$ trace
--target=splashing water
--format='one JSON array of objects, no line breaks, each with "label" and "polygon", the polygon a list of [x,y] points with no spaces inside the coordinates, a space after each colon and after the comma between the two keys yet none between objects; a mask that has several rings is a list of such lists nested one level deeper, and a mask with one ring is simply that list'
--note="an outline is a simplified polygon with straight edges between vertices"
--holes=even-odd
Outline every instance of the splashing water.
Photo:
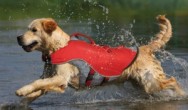
[{"label": "splashing water", "polygon": [[[180,83],[180,84],[182,87],[186,92],[187,94],[188,92],[188,78],[187,80],[188,76],[188,63],[185,59],[177,57],[171,53],[167,51],[163,50],[161,50],[160,53],[161,54],[159,59],[160,59],[161,62],[164,63],[166,62],[168,65],[166,65],[167,66],[166,71],[166,73],[170,76],[174,76]],[[165,63],[164,65],[165,67]],[[169,65],[171,66],[168,66]]]},{"label": "splashing water", "polygon": [[[124,84],[114,85],[105,86],[82,90],[77,92],[72,89],[69,88],[65,94],[58,98],[64,99],[63,103],[89,103],[104,102],[115,101],[124,100],[130,102],[147,101],[176,100],[179,98],[175,97],[170,97],[174,95],[172,94],[168,96],[168,92],[164,91],[158,93],[153,96],[147,94],[136,84],[132,84],[131,82],[127,81]],[[86,23],[85,24],[90,27],[93,26],[94,30],[90,31],[89,35],[96,36],[97,43],[101,44],[115,46],[123,45],[128,47],[137,46],[137,48],[140,44],[136,40],[131,30],[133,28],[133,24],[136,22],[133,19],[133,23],[128,26],[128,28],[121,28],[115,25],[112,21],[108,19],[108,15],[111,11],[106,7],[92,0],[84,0],[84,2],[89,2],[91,6],[99,7],[101,10],[101,16],[105,16],[105,19],[97,21],[96,19],[91,18],[87,18],[85,22],[85,20],[80,20],[79,23],[82,24]],[[188,63],[185,59],[175,57],[172,53],[163,50],[158,52],[158,59],[161,61],[165,71],[167,74],[167,76],[174,76],[178,81],[184,90],[188,93],[188,82],[187,78],[188,74]],[[68,18],[67,16],[66,23],[70,21],[72,16],[77,13],[72,12]],[[116,31],[111,30],[107,30],[109,26],[114,27]],[[87,29],[81,32],[88,33],[88,29]],[[83,16],[79,16],[79,18],[83,18]],[[90,12],[88,13],[91,13],[91,9]],[[108,33],[111,32],[113,33]]]},{"label": "splashing water", "polygon": [[[185,97],[176,97],[176,94],[172,92],[174,91],[168,90],[164,90],[151,95],[146,94],[143,90],[138,84],[134,84],[128,81],[125,81],[125,83],[116,85],[115,84],[106,86],[91,88],[90,90],[90,88],[76,92],[73,92],[73,90],[69,89],[69,94],[71,98],[68,103],[75,103],[79,104],[86,103],[107,102],[114,101],[119,101],[136,102],[161,101],[180,100],[184,99],[182,100],[188,99]],[[176,78],[179,83],[182,87],[185,92],[188,93],[188,62],[185,60],[181,58],[176,57],[171,53],[167,51],[163,50],[162,50],[157,53],[158,58],[162,63],[164,70],[167,74],[168,77],[172,76]]]},{"label": "splashing water", "polygon": [[[127,81],[124,84],[114,85],[105,86],[82,90],[80,91],[76,91],[70,88],[67,90],[65,94],[57,95],[57,98],[53,93],[54,100],[55,102],[55,98],[60,99],[57,101],[61,100],[64,103],[89,103],[104,102],[115,101],[124,100],[130,102],[149,101],[166,100],[176,100],[177,98],[172,97],[168,97],[168,99],[167,98],[160,95],[151,96],[145,93],[142,88],[141,88],[136,84],[132,84],[131,82]],[[135,22],[135,20],[132,21],[134,22],[125,28],[120,27],[115,25],[115,23],[109,19],[108,15],[110,11],[107,7],[100,4],[96,1],[92,0],[84,0],[84,2],[88,2],[89,4],[90,5],[99,8],[101,11],[101,16],[104,16],[104,19],[97,20],[92,18],[83,19],[83,15],[81,15],[75,12],[70,12],[69,16],[66,17],[65,22],[66,23],[72,23],[71,19],[75,14],[80,15],[77,17],[81,20],[77,23],[87,25],[87,28],[84,28],[81,32],[97,37],[96,40],[98,40],[98,43],[107,45],[116,46],[123,45],[128,47],[135,46],[139,46],[140,44],[136,40],[132,32],[131,31]],[[170,76],[174,76],[180,83],[180,84],[184,90],[188,93],[188,63],[185,59],[175,57],[172,53],[163,50],[158,53],[158,56],[160,60],[161,61],[166,73]],[[52,8],[47,10],[52,13],[54,17],[55,13],[59,13],[66,16],[66,12],[62,13],[63,12],[59,12],[59,8],[57,6],[57,10],[54,11],[56,12],[52,12]],[[65,6],[69,4],[69,0],[65,2]],[[87,15],[89,16],[92,12],[92,10],[90,10]],[[62,17],[58,15],[55,17],[60,18]],[[113,27],[114,30],[110,30],[113,29],[108,27]],[[24,3],[22,7],[25,7]],[[9,19],[12,19],[10,15]],[[46,4],[49,5],[48,1]],[[23,11],[25,11],[24,8]]]},{"label": "splashing water", "polygon": [[[151,96],[151,95],[146,94],[143,90],[138,84],[134,84],[128,81],[125,81],[125,83],[116,85],[114,84],[106,86],[91,88],[79,91],[74,91],[73,89],[69,88],[65,94],[60,97],[62,99],[66,99],[62,102],[67,103],[74,103],[78,104],[89,103],[103,102],[118,101],[122,101],[122,100],[130,102],[141,102],[146,101],[144,102],[151,101],[160,101],[179,100],[183,98],[181,97],[175,97],[175,93],[171,91],[162,91],[155,94]],[[160,50],[156,55],[157,57],[161,62],[165,72],[166,72],[167,76],[168,77],[172,76],[175,77],[182,87],[187,94],[188,92],[188,63],[185,59],[177,57],[168,51],[164,50]],[[109,43],[113,43],[113,46],[120,45],[120,44],[128,46],[139,46],[140,44],[138,43],[130,30],[122,29],[120,34],[116,36],[115,35],[110,39],[117,39],[115,40],[108,40]]]}]

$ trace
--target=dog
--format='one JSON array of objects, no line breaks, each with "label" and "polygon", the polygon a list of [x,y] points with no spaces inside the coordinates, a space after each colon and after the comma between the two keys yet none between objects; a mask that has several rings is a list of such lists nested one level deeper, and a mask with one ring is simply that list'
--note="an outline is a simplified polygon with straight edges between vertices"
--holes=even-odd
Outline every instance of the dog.
[{"label": "dog", "polygon": [[[69,62],[69,61],[61,63],[51,63],[49,56],[54,56],[55,52],[66,48],[70,46],[72,41],[69,35],[62,30],[52,18],[41,18],[32,21],[28,27],[28,31],[22,35],[17,37],[18,44],[27,52],[30,52],[36,50],[42,52],[42,55],[48,58],[44,58],[45,60],[48,59],[45,64],[45,69],[42,76],[41,78],[29,84],[22,87],[16,91],[16,96],[25,96],[24,101],[31,102],[49,91],[53,91],[63,93],[68,86],[71,86],[77,89],[81,88],[80,84],[86,83],[88,76],[84,79],[80,75],[87,67],[77,67],[76,63]],[[139,52],[135,52],[133,59],[131,64],[124,69],[120,75],[115,74],[115,79],[114,77],[109,80],[109,76],[105,76],[106,73],[102,75],[98,74],[99,75],[100,83],[98,84],[95,83],[94,85],[108,84],[113,83],[122,83],[126,81],[126,80],[130,78],[134,80],[139,83],[146,93],[151,94],[163,90],[170,89],[176,92],[180,96],[186,95],[185,93],[178,83],[174,77],[167,77],[162,68],[160,61],[157,60],[154,54],[156,52],[164,46],[170,39],[172,35],[172,29],[170,21],[164,15],[160,15],[156,17],[159,23],[160,31],[156,34],[154,39],[150,41],[147,45],[144,45],[137,48]],[[68,51],[70,50],[65,51],[63,50],[62,52],[66,57],[69,52],[68,56],[72,53]],[[108,70],[114,70],[113,66],[106,66]],[[84,65],[85,62],[82,61],[80,65]],[[91,45],[93,44],[83,43],[85,45]],[[98,69],[96,70],[104,72],[103,71]],[[73,52],[77,50],[71,50]],[[86,73],[92,70],[88,70]],[[101,76],[104,78],[101,80]],[[47,70],[46,68],[51,68]],[[100,61],[103,63],[104,61]],[[83,70],[79,69],[83,68]],[[112,49],[106,49],[111,50]],[[55,56],[58,57],[58,55]]]}]

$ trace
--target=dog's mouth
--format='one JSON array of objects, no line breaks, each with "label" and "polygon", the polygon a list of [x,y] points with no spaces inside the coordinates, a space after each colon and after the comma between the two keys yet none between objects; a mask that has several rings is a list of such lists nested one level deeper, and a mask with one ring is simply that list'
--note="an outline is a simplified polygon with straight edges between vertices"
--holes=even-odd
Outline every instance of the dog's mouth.
[{"label": "dog's mouth", "polygon": [[38,43],[39,42],[35,41],[33,42],[29,45],[22,45],[22,48],[27,52],[31,52],[32,50]]}]

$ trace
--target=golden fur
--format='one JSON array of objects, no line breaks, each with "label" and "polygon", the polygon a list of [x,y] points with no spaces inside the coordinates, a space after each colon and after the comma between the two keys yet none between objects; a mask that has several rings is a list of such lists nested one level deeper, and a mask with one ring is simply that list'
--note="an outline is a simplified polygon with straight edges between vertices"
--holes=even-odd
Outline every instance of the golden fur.
[{"label": "golden fur", "polygon": [[[170,21],[163,15],[159,15],[157,18],[160,28],[160,32],[156,35],[154,40],[151,41],[148,45],[144,45],[139,47],[139,53],[137,58],[134,63],[119,76],[115,82],[124,82],[128,78],[134,79],[144,88],[145,92],[149,94],[166,89],[171,89],[177,92],[178,95],[184,95],[184,91],[183,91],[174,77],[167,78],[159,61],[155,57],[154,53],[162,47],[168,42],[171,37],[172,33],[172,29]],[[41,19],[37,19],[31,22],[28,28],[29,30],[22,35],[18,37],[18,41],[21,46],[28,52],[35,50],[41,51],[43,55],[46,54],[50,55],[53,52],[67,45],[70,39],[69,35],[65,33],[62,29],[59,28],[57,24],[53,19],[49,18],[43,18]],[[64,63],[66,64],[55,65],[53,72],[57,73],[52,77],[45,78],[43,79],[39,79],[35,81],[30,84],[24,86],[16,91],[17,96],[25,96],[25,101],[30,102],[34,100],[45,93],[49,91],[54,91],[63,93],[69,83],[76,88],[79,88],[79,75],[78,77],[79,72],[78,68],[68,63]]]}]

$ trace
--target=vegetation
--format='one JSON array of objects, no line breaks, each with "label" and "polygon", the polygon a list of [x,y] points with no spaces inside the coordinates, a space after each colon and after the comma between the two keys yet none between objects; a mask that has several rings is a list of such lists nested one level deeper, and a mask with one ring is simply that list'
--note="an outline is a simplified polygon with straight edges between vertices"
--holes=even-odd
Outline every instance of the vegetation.
[{"label": "vegetation", "polygon": [[[157,1],[151,0],[0,0],[0,21],[14,20],[18,20],[43,17],[51,17],[57,19],[85,20],[91,19],[101,25],[105,22],[106,27],[110,27],[105,30],[107,33],[109,30],[116,31],[112,26],[117,25],[121,28],[125,24],[131,23],[134,19],[136,22],[133,31],[134,34],[141,35],[150,32],[154,29],[150,27],[156,27],[156,23],[152,26],[148,25],[155,21],[154,17],[159,14],[166,14],[171,20],[173,24],[174,30],[174,37],[170,44],[177,47],[188,47],[187,43],[188,41],[187,35],[187,31],[188,21],[187,23],[188,15],[187,11],[188,9],[188,0],[155,0]],[[142,30],[142,26],[146,27],[149,30]]]}]

